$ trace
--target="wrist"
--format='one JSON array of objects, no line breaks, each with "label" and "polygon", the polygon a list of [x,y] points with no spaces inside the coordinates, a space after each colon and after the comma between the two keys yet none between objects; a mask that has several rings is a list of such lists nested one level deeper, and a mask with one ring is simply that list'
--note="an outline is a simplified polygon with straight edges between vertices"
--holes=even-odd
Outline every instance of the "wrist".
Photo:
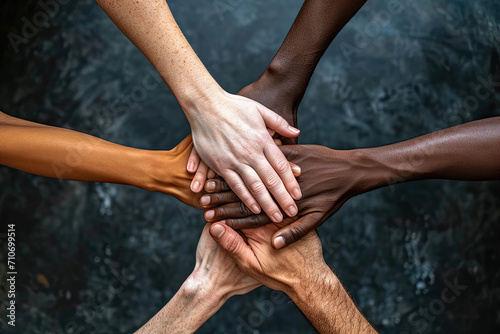
[{"label": "wrist", "polygon": [[366,176],[370,179],[366,184],[370,189],[370,190],[382,187],[414,180],[421,178],[421,173],[418,168],[422,162],[421,159],[415,159],[409,158],[406,154],[395,149],[394,145],[388,145],[379,147],[356,150],[358,155],[359,161],[364,161],[365,165],[370,166],[371,174]]},{"label": "wrist", "polygon": [[192,121],[207,115],[207,109],[211,112],[215,112],[219,109],[216,107],[219,102],[225,98],[225,94],[227,94],[218,84],[214,79],[210,77],[204,81],[187,86],[187,88],[183,89],[181,93],[175,93],[176,97],[188,120],[192,125]]},{"label": "wrist", "polygon": [[322,265],[308,266],[307,269],[311,268],[313,272],[303,271],[300,279],[295,281],[292,285],[288,285],[285,289],[281,290],[290,297],[295,304],[299,305],[304,303],[311,304],[317,299],[313,297],[321,290],[321,286],[326,284],[331,285],[337,285],[338,280],[326,263],[323,261]]},{"label": "wrist", "polygon": [[258,80],[265,83],[265,85],[274,91],[277,91],[278,96],[282,96],[282,100],[292,102],[291,108],[296,112],[301,101],[305,93],[308,84],[314,70],[314,66],[311,71],[306,68],[301,68],[297,69],[297,64],[292,61],[275,57]]},{"label": "wrist", "polygon": [[200,269],[195,269],[182,285],[181,290],[184,296],[193,300],[203,308],[207,310],[213,310],[213,314],[221,307],[230,296],[230,290],[226,287],[220,286],[216,277],[210,277],[209,275],[205,275]]}]

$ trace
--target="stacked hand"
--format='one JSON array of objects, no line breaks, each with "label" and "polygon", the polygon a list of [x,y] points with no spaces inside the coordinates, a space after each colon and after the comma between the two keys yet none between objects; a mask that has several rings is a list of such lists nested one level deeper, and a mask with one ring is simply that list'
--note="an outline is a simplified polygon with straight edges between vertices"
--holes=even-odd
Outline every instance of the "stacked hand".
[{"label": "stacked hand", "polygon": [[[307,146],[293,145],[280,147],[287,158],[301,168],[302,172],[298,179],[300,185],[303,192],[303,198],[297,202],[299,211],[296,217],[286,218],[283,223],[284,227],[273,234],[272,243],[275,248],[281,248],[298,240],[319,226],[339,209],[349,198],[372,189],[376,186],[368,170],[373,170],[378,163],[356,151],[337,151],[321,146]],[[207,180],[205,189],[209,193],[201,197],[200,203],[206,210],[205,217],[208,222],[222,221],[235,229],[240,229],[261,226],[271,222],[264,214],[255,215],[242,204],[230,191],[224,180],[220,178]]]}]

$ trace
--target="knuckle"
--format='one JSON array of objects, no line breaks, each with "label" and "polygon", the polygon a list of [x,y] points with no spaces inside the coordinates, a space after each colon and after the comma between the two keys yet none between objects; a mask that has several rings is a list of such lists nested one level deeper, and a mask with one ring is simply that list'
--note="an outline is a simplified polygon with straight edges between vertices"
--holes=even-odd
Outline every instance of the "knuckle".
[{"label": "knuckle", "polygon": [[259,216],[257,215],[252,215],[247,218],[248,220],[248,226],[251,227],[258,227],[262,225],[262,223]]},{"label": "knuckle", "polygon": [[232,235],[228,237],[226,241],[226,250],[231,253],[237,253],[239,247],[239,243],[235,236],[233,235]]},{"label": "knuckle", "polygon": [[242,202],[239,202],[237,208],[240,214],[245,217],[251,215],[252,213],[250,209]]},{"label": "knuckle", "polygon": [[275,117],[275,121],[276,127],[279,127],[277,128],[284,126],[285,120],[277,114],[275,114],[274,117]]},{"label": "knuckle", "polygon": [[296,225],[298,226],[293,226],[289,228],[290,235],[293,239],[293,241],[297,241],[301,239],[304,235],[305,231],[303,227],[300,225]]},{"label": "knuckle", "polygon": [[265,177],[265,183],[268,188],[272,188],[276,187],[280,185],[281,181],[280,177],[275,173],[273,173]]},{"label": "knuckle", "polygon": [[214,220],[213,221],[221,219],[221,217],[225,217],[226,215],[226,208],[224,207],[213,208],[214,212],[214,217],[210,220]]},{"label": "knuckle", "polygon": [[235,193],[240,195],[244,193],[247,189],[244,184],[238,183],[233,186],[233,188],[235,192]]},{"label": "knuckle", "polygon": [[285,159],[280,159],[276,162],[275,169],[278,173],[282,174],[286,173],[289,169],[289,162]]},{"label": "knuckle", "polygon": [[263,193],[266,189],[265,185],[261,182],[259,181],[255,181],[250,184],[250,191],[254,194],[258,194]]}]

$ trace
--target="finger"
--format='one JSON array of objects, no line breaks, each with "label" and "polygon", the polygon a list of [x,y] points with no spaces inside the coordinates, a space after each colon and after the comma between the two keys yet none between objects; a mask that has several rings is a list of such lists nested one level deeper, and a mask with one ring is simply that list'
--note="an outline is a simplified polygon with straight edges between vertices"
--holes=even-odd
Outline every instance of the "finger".
[{"label": "finger", "polygon": [[230,191],[225,191],[227,192],[223,192],[211,194],[207,194],[203,195],[200,199],[200,205],[204,208],[212,208],[218,206],[224,205],[229,203],[240,202],[240,200],[234,192]]},{"label": "finger", "polygon": [[209,179],[205,184],[205,189],[208,193],[212,193],[223,192],[231,190],[231,189],[227,183],[227,182],[220,178],[215,178],[217,179]]},{"label": "finger", "polygon": [[267,127],[274,130],[282,136],[292,138],[296,137],[300,134],[300,130],[292,126],[283,118],[274,112],[267,108],[263,106],[259,106],[259,110]]},{"label": "finger", "polygon": [[301,174],[301,170],[300,166],[299,166],[294,163],[289,161],[289,164],[293,174],[295,177],[299,177]]},{"label": "finger", "polygon": [[272,223],[271,219],[265,214],[262,213],[258,215],[251,215],[247,217],[239,218],[230,218],[223,220],[226,224],[236,230],[242,229],[246,229],[259,227],[267,224]]},{"label": "finger", "polygon": [[[241,167],[240,174],[250,192],[260,205],[262,209],[273,221],[277,223],[283,221],[283,216],[268,190],[274,187],[282,186],[284,191],[286,192],[280,179],[272,169],[268,164],[267,173],[263,173],[265,178],[260,176],[256,170],[248,166]],[[290,197],[290,201],[294,202]],[[275,177],[272,176],[273,173]]]},{"label": "finger", "polygon": [[207,222],[214,222],[222,220],[228,218],[236,218],[247,217],[253,215],[253,213],[243,202],[239,201],[238,202],[230,203],[220,206],[218,206],[205,212],[204,216]]},{"label": "finger", "polygon": [[203,186],[205,183],[207,179],[208,167],[203,161],[200,161],[199,166],[193,179],[190,187],[193,192],[198,193],[203,190]]},{"label": "finger", "polygon": [[228,171],[230,172],[226,172],[221,176],[224,178],[231,189],[243,202],[247,207],[251,209],[253,213],[257,214],[261,212],[261,208],[259,204],[247,187],[247,186],[241,177],[237,173],[233,171]]},{"label": "finger", "polygon": [[310,214],[300,218],[294,222],[286,226],[275,232],[272,238],[272,244],[274,248],[279,249],[289,245],[299,240],[309,232],[317,227],[319,223],[320,219],[320,215]]},{"label": "finger", "polygon": [[[287,160],[281,151],[277,146],[273,145],[268,145],[264,148],[264,152],[269,162],[274,169],[278,174],[283,183],[283,184],[286,189],[287,193],[292,195],[293,199],[297,200],[301,198],[302,194],[299,186],[297,181]],[[282,194],[283,197],[286,201],[287,197]],[[283,209],[283,207],[280,201],[278,201]],[[273,195],[276,197],[277,196],[273,191]]]},{"label": "finger", "polygon": [[273,140],[277,146],[282,146],[282,143],[280,139],[273,139]]},{"label": "finger", "polygon": [[190,155],[188,159],[187,167],[187,171],[190,173],[195,173],[197,170],[201,159],[197,153],[197,152],[193,145]]},{"label": "finger", "polygon": [[216,173],[211,169],[209,169],[207,174],[207,178],[210,179],[214,178],[216,177]]},{"label": "finger", "polygon": [[242,270],[248,274],[249,268],[255,265],[257,261],[253,252],[248,244],[246,244],[241,235],[227,225],[218,223],[213,223],[209,231],[212,237],[220,247],[226,251],[233,259],[240,268]]}]

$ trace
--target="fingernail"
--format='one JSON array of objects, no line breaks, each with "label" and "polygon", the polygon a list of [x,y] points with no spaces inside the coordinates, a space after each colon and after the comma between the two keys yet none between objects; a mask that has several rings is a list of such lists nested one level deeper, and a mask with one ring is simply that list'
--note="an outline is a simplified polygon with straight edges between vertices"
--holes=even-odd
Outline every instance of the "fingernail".
[{"label": "fingernail", "polygon": [[215,190],[215,186],[216,186],[214,181],[209,181],[206,186],[207,190],[211,191],[214,190]]},{"label": "fingernail", "polygon": [[293,197],[295,200],[299,200],[302,196],[302,194],[299,188],[295,188],[295,190],[293,192]]},{"label": "fingernail", "polygon": [[210,229],[211,235],[217,239],[220,239],[225,232],[225,228],[219,224],[214,224]]},{"label": "fingernail", "polygon": [[295,216],[297,213],[297,208],[294,206],[290,206],[287,211],[288,215],[291,217]]},{"label": "fingernail", "polygon": [[199,181],[195,181],[193,184],[193,190],[197,191],[198,189],[199,191],[200,183]]},{"label": "fingernail", "polygon": [[274,245],[276,249],[280,249],[282,248],[286,245],[285,240],[282,236],[279,236],[274,239]]},{"label": "fingernail", "polygon": [[299,174],[301,172],[301,168],[300,167],[295,165],[295,166],[292,167],[292,171],[297,174]]},{"label": "fingernail", "polygon": [[282,221],[283,219],[283,217],[280,212],[277,212],[273,214],[273,216],[274,222],[278,223]]},{"label": "fingernail", "polygon": [[190,161],[188,167],[188,171],[193,172],[194,172],[194,162],[192,161]]},{"label": "fingernail", "polygon": [[211,200],[210,196],[202,196],[200,200],[201,204],[204,206],[206,206],[210,204]]},{"label": "fingernail", "polygon": [[301,130],[296,129],[298,128],[293,127],[290,125],[289,124],[288,129],[292,132],[296,134],[301,132],[299,131]]},{"label": "fingernail", "polygon": [[254,214],[259,214],[260,212],[260,207],[258,205],[254,204],[255,205],[252,205],[251,209]]},{"label": "fingernail", "polygon": [[214,210],[210,210],[205,213],[205,218],[208,220],[213,219],[215,215],[215,211]]}]

